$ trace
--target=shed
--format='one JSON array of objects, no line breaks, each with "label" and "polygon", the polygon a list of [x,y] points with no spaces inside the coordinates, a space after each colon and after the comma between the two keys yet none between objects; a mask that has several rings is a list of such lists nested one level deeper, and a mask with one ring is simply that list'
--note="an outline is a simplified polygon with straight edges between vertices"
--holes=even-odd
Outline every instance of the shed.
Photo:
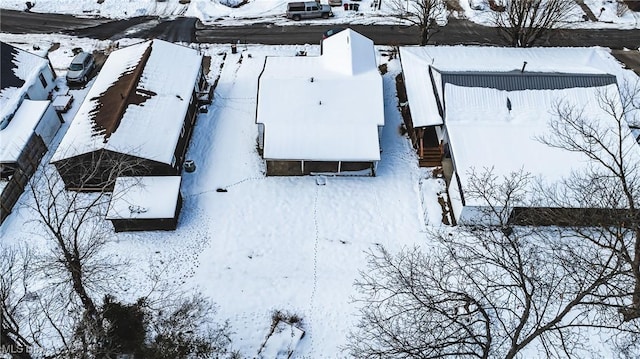
[{"label": "shed", "polygon": [[323,54],[319,56],[267,57],[259,82],[256,121],[259,128],[259,145],[267,166],[267,175],[301,175],[319,172],[350,173],[373,175],[380,155],[379,132],[384,123],[384,107],[382,78],[378,70],[375,49],[371,40],[349,28],[323,40]]},{"label": "shed", "polygon": [[176,230],[179,215],[182,205],[182,198],[180,192],[181,176],[146,176],[144,177],[120,177],[116,179],[106,218],[112,222],[116,232],[131,231]]}]

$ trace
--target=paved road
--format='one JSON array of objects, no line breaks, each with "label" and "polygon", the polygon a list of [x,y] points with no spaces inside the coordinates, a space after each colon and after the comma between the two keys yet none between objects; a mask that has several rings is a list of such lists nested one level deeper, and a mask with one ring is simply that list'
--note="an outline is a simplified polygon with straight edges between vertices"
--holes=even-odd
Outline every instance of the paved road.
[{"label": "paved road", "polygon": [[99,25],[109,21],[108,19],[88,18],[80,18],[69,15],[49,14],[41,14],[37,13],[7,10],[0,10],[0,31],[4,32],[21,34],[26,33],[54,33],[66,30],[76,29]]},{"label": "paved road", "polygon": [[[176,42],[235,43],[292,44],[318,43],[324,30],[340,25],[313,26],[301,24],[287,26],[276,26],[272,24],[256,24],[240,26],[204,26],[192,18],[179,17],[174,20],[160,19],[156,17],[140,17],[124,20],[112,21],[104,19],[83,19],[65,15],[28,13],[16,11],[2,10],[0,14],[0,31],[12,33],[43,33],[62,32],[78,36],[114,40],[125,37],[150,38],[158,38]],[[640,30],[606,30],[558,30],[538,44],[542,46],[602,46],[616,49],[640,47]],[[505,45],[494,28],[482,26],[465,20],[451,19],[448,25],[442,28],[432,38],[432,44],[484,44]],[[413,27],[384,25],[380,26],[362,25],[351,25],[353,29],[374,40],[375,44],[405,45],[417,43],[417,29]]]},{"label": "paved road", "polygon": [[617,59],[624,64],[626,68],[633,70],[640,77],[640,52],[636,51],[617,50],[613,50],[612,55]]},{"label": "paved road", "polygon": [[[198,23],[195,36],[198,42],[209,43],[234,43],[238,41],[251,43],[274,44],[295,44],[316,43],[320,41],[322,32],[337,25],[313,26],[304,25],[278,26],[267,24],[254,24],[250,26],[234,27],[218,27],[204,26]],[[539,44],[541,46],[600,46],[618,49],[640,47],[640,30],[616,30],[558,30]],[[481,44],[506,45],[505,41],[500,38],[496,29],[476,24],[466,20],[450,19],[448,24],[432,36],[431,43],[436,44]],[[411,44],[416,44],[418,40],[418,31],[416,27],[385,25],[350,25],[353,29],[374,40],[376,44],[402,45]]]}]

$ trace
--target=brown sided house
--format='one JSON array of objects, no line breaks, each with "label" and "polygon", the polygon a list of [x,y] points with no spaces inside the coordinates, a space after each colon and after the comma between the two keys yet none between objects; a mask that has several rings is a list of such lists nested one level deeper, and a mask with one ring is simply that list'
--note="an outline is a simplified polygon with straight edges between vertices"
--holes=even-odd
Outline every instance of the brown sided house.
[{"label": "brown sided house", "polygon": [[87,191],[110,189],[118,176],[163,175],[180,174],[202,93],[208,90],[202,67],[203,58],[196,50],[159,40],[152,40],[115,51],[108,58],[51,160],[58,170],[68,189]]}]

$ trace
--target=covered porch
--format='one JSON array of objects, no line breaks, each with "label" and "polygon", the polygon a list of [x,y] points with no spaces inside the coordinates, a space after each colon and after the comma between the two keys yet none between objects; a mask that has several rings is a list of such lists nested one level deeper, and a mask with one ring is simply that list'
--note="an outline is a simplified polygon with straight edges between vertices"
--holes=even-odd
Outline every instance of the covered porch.
[{"label": "covered porch", "polygon": [[377,161],[315,161],[302,160],[266,160],[267,170],[267,176],[295,176],[310,175],[328,173],[340,175],[371,176],[375,176],[375,170]]}]

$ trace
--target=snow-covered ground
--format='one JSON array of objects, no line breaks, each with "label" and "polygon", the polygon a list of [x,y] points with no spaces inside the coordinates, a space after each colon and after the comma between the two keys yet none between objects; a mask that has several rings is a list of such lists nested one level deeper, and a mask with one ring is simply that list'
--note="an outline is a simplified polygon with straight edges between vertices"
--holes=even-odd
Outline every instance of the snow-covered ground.
[{"label": "snow-covered ground", "polygon": [[[272,310],[288,311],[300,315],[305,333],[294,357],[323,358],[343,358],[340,347],[346,341],[346,334],[356,321],[356,307],[351,301],[354,280],[365,263],[365,253],[380,244],[393,251],[404,245],[427,245],[425,231],[430,227],[439,226],[442,215],[436,196],[444,189],[441,180],[432,179],[430,171],[418,168],[416,158],[407,138],[400,135],[401,117],[397,109],[394,78],[400,69],[398,59],[388,60],[388,48],[378,47],[378,63],[387,63],[389,71],[384,77],[385,124],[381,143],[382,151],[377,178],[343,177],[317,181],[316,177],[266,178],[263,174],[264,166],[256,150],[257,128],[255,122],[257,80],[266,56],[292,56],[302,49],[312,56],[320,54],[317,45],[291,46],[245,45],[232,55],[229,44],[193,45],[212,58],[210,78],[220,77],[209,113],[199,115],[187,158],[196,161],[197,171],[183,174],[184,203],[177,231],[170,232],[118,233],[109,250],[132,263],[122,279],[126,284],[119,294],[122,299],[132,300],[149,291],[148,276],[160,272],[164,283],[199,289],[219,305],[219,318],[229,318],[234,332],[232,345],[246,357],[255,358],[269,331]],[[177,0],[106,0],[100,4],[95,0],[37,0],[33,11],[123,18],[141,15],[196,16],[207,22],[239,24],[261,20],[294,23],[283,18],[287,0],[254,0],[236,9],[215,0],[192,0],[189,5],[180,5]],[[112,42],[55,35],[18,35],[0,34],[0,40],[32,51],[35,43],[43,52],[53,44],[60,45],[48,54],[59,77],[58,84],[63,89],[65,69],[73,56],[72,49],[79,46],[86,51],[108,49]],[[40,250],[47,250],[48,241],[36,240],[29,230],[34,214],[20,204],[0,228],[3,245],[27,243]],[[393,22],[385,1],[381,10],[374,10],[372,0],[362,0],[359,13],[334,7],[336,17],[329,22],[371,23]],[[586,0],[597,16],[604,5],[601,22],[583,24],[624,28],[639,28],[638,14],[629,12],[620,17],[607,15],[614,11],[608,1]],[[88,88],[71,90],[76,99],[58,136],[60,141]],[[464,16],[481,23],[489,22],[486,10],[472,10],[468,2],[463,0]],[[3,0],[1,8],[24,9],[24,1]],[[121,47],[141,40],[122,39]],[[216,188],[228,188],[227,193],[216,192]],[[30,201],[26,193],[20,203]]]},{"label": "snow-covered ground", "polygon": [[[303,318],[302,327],[306,332],[296,352],[296,357],[305,356],[314,358],[341,357],[340,346],[345,343],[345,335],[355,322],[355,308],[350,299],[354,293],[352,283],[365,263],[365,253],[380,244],[392,250],[404,245],[424,242],[426,223],[437,226],[441,213],[436,196],[443,184],[430,178],[430,171],[417,168],[417,161],[407,138],[400,135],[399,127],[402,120],[397,108],[394,77],[399,71],[398,59],[388,61],[388,48],[378,48],[378,62],[388,64],[389,72],[384,76],[385,122],[381,143],[382,151],[377,177],[330,177],[318,184],[316,177],[280,177],[266,178],[263,174],[264,165],[256,150],[257,127],[255,123],[257,80],[266,56],[292,56],[304,49],[310,57],[319,54],[319,46],[241,46],[237,54],[232,54],[229,45],[209,45],[197,47],[212,57],[210,77],[219,77],[214,100],[208,113],[199,115],[187,158],[195,161],[197,169],[194,173],[184,173],[182,191],[184,202],[177,231],[173,232],[119,233],[109,249],[132,264],[129,273],[123,273],[124,289],[119,296],[131,300],[149,291],[148,277],[153,272],[163,270],[163,282],[199,289],[219,305],[221,318],[229,318],[234,330],[233,343],[246,358],[255,356],[269,331],[272,310],[290,311]],[[71,58],[71,47],[81,47],[85,50],[109,48],[109,43],[63,36],[26,36],[1,34],[1,40],[29,50],[35,42],[43,49],[55,42],[61,45],[49,55],[64,88],[64,68]],[[33,234],[23,230],[33,218],[33,214],[21,204],[0,228],[4,244],[33,243],[43,251],[48,242],[33,239]],[[58,136],[62,136],[88,89],[72,90],[77,102],[65,117],[67,121]],[[30,201],[29,194],[24,194],[20,203]],[[215,192],[217,188],[228,188],[226,193]]]},{"label": "snow-covered ground", "polygon": [[[288,0],[251,0],[244,2],[240,0],[192,0],[187,4],[180,4],[178,0],[105,0],[101,1],[91,0],[36,0],[31,12],[75,14],[81,16],[98,16],[110,18],[127,18],[135,16],[156,15],[165,17],[184,16],[196,17],[205,23],[234,25],[258,22],[270,22],[282,25],[299,23],[283,18]],[[575,11],[569,18],[569,27],[586,28],[620,28],[629,29],[640,28],[640,13],[630,11],[617,1],[605,0],[584,0],[585,3],[598,20],[597,22],[583,20],[584,13],[576,6]],[[304,22],[324,23],[381,24],[398,23],[397,19],[393,17],[392,2],[398,0],[380,0],[380,7],[374,6],[377,0],[342,0],[346,3],[355,2],[359,4],[359,11],[345,10],[341,7],[332,7],[335,17],[329,20],[308,20]],[[452,16],[465,17],[480,24],[491,25],[492,19],[487,0],[457,0],[459,10],[453,12]],[[26,9],[25,0],[3,0],[0,8],[20,10]],[[327,0],[320,0],[325,4]]]}]

